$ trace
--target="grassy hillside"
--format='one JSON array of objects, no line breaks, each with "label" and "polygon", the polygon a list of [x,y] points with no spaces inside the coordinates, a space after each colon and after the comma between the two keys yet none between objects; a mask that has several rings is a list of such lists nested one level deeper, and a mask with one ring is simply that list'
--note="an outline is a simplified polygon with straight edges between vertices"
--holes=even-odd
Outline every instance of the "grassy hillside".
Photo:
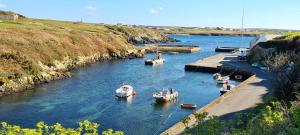
[{"label": "grassy hillside", "polygon": [[25,75],[38,74],[42,70],[38,63],[40,62],[51,67],[55,60],[61,61],[68,57],[75,60],[79,58],[79,56],[89,56],[98,53],[102,54],[119,52],[123,52],[133,48],[132,43],[139,43],[166,42],[171,40],[162,34],[153,30],[120,26],[105,25],[85,23],[68,22],[64,21],[44,20],[23,18],[16,21],[17,22],[7,21],[0,21],[0,76],[10,79],[15,79]]}]

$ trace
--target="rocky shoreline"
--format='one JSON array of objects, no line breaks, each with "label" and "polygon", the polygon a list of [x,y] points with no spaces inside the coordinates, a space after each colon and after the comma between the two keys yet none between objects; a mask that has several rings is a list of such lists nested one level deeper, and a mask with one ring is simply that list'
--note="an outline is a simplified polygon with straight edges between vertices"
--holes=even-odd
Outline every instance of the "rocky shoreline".
[{"label": "rocky shoreline", "polygon": [[9,81],[1,86],[0,87],[0,96],[9,95],[14,93],[23,91],[34,87],[39,84],[47,83],[54,80],[57,80],[71,77],[72,75],[71,71],[76,68],[77,68],[98,62],[105,61],[121,59],[132,58],[140,58],[144,57],[144,51],[140,50],[133,49],[131,50],[114,52],[110,53],[100,54],[102,53],[97,53],[93,55],[87,56],[83,56],[77,57],[79,58],[75,60],[68,57],[65,57],[63,61],[55,61],[53,66],[50,67],[40,62],[39,61],[39,65],[43,70],[40,74],[36,75],[31,75],[23,77],[18,79],[12,80],[7,80]]}]

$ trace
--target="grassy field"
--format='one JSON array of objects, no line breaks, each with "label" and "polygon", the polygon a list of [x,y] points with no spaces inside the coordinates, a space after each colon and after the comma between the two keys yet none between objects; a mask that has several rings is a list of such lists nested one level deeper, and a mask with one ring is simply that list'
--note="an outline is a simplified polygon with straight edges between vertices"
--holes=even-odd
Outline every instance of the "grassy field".
[{"label": "grassy field", "polygon": [[97,53],[102,53],[121,52],[133,48],[132,43],[137,43],[147,39],[148,42],[165,41],[170,40],[163,34],[151,29],[141,28],[137,28],[122,26],[109,25],[86,23],[59,21],[23,18],[16,21],[0,21],[0,77],[9,78],[18,78],[25,75],[37,74],[41,70],[38,64],[40,62],[51,67],[55,60],[61,61],[67,56],[72,59],[76,59],[80,56],[88,56]]},{"label": "grassy field", "polygon": [[290,40],[295,38],[299,38],[300,36],[300,32],[292,32],[294,33],[289,33],[282,36],[277,39],[287,40]]},{"label": "grassy field", "polygon": [[[160,28],[160,31],[164,33],[171,34],[182,34],[201,35],[233,35],[233,36],[242,34],[240,33],[242,32],[238,29],[221,29],[196,28],[191,28],[187,27],[183,28],[177,27],[168,27],[164,28]],[[246,37],[248,35],[250,36],[262,34],[279,34],[286,33],[286,31],[285,30],[269,29],[248,29],[243,32],[243,33]]]}]

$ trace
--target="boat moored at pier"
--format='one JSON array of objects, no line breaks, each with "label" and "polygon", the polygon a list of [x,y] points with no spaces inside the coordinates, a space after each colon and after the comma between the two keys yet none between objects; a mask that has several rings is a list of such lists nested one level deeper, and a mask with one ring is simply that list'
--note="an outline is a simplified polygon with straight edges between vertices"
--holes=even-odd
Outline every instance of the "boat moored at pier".
[{"label": "boat moored at pier", "polygon": [[223,76],[219,73],[214,73],[216,74],[213,74],[214,81],[215,79],[218,84],[223,84],[227,82],[229,82],[230,78],[229,76]]},{"label": "boat moored at pier", "polygon": [[224,83],[222,88],[220,89],[220,93],[223,94],[227,92],[232,90],[232,89],[236,86],[228,83]]}]

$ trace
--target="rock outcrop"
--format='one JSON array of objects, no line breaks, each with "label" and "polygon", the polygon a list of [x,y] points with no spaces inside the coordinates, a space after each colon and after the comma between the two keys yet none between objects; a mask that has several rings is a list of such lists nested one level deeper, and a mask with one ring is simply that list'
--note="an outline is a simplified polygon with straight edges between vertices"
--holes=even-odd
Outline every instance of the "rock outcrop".
[{"label": "rock outcrop", "polygon": [[89,56],[81,56],[77,58],[79,59],[74,60],[69,57],[65,57],[64,60],[60,61],[55,61],[53,66],[48,66],[40,62],[39,61],[39,66],[42,70],[42,72],[37,75],[30,75],[14,80],[10,80],[2,85],[0,87],[0,96],[7,95],[17,92],[19,92],[43,83],[47,83],[54,80],[57,80],[71,77],[72,75],[70,71],[75,68],[76,68],[97,62],[102,61],[130,58],[140,58],[144,56],[144,52],[143,52],[139,50],[133,49],[128,51],[120,52],[115,52],[103,54],[99,53]]},{"label": "rock outcrop", "polygon": [[101,61],[129,58],[138,58],[144,56],[144,51],[135,49],[138,49],[132,44],[143,43],[152,43],[173,41],[164,34],[153,29],[135,27],[85,23],[36,19],[27,18],[25,19],[19,19],[17,23],[10,21],[2,21],[1,24],[3,24],[0,30],[0,95],[5,95],[24,90],[28,88],[33,87],[38,84],[50,82],[50,81],[65,78],[71,76],[70,70],[89,64]]},{"label": "rock outcrop", "polygon": [[259,43],[251,48],[247,59],[249,63],[257,63],[264,64],[264,60],[267,59],[265,58],[276,53],[293,52],[295,52],[297,55],[300,51],[300,38],[298,37],[295,38],[286,40],[278,38],[278,39],[271,40],[266,42],[263,42]]}]

